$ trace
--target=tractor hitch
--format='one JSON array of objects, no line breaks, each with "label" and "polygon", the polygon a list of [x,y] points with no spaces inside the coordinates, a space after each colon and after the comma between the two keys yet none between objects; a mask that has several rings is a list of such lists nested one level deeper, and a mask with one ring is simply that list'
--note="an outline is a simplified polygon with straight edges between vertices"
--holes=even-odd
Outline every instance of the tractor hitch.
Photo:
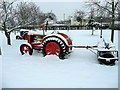
[{"label": "tractor hitch", "polygon": [[99,46],[77,46],[69,45],[69,47],[80,48],[87,48],[85,49],[93,48],[97,48]]}]

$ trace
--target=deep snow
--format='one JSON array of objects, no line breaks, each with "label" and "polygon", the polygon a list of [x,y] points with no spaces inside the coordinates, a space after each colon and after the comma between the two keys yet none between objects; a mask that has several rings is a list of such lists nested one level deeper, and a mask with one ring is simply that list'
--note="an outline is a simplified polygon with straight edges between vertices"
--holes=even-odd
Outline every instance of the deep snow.
[{"label": "deep snow", "polygon": [[[34,51],[33,55],[32,56],[26,55],[21,55],[19,51],[19,47],[21,43],[26,42],[23,40],[15,40],[15,35],[13,34],[11,35],[12,39],[12,46],[7,46],[6,44],[6,40],[3,34],[1,33],[3,37],[2,42],[2,51],[3,55],[2,56],[3,74],[2,80],[3,88],[118,88],[118,62],[113,66],[100,65],[97,60],[97,58],[95,54],[86,49],[73,49],[73,51],[68,58],[69,59],[61,60],[56,56],[52,55],[44,57],[42,55],[40,52]],[[73,44],[76,45],[95,45],[98,41],[100,33],[100,31],[95,31],[95,35],[91,35],[91,31],[89,30],[72,30],[70,31],[62,30],[58,32],[63,32],[68,34],[71,38],[73,40]],[[110,34],[111,36],[110,30],[104,30],[103,33],[103,37],[107,39],[110,39]],[[118,31],[115,31],[115,41],[117,48],[118,46]]]},{"label": "deep snow", "polygon": [[2,56],[0,54],[0,89],[2,89]]},{"label": "deep snow", "polygon": [[[0,54],[0,89],[2,89],[2,56]],[[0,37],[0,47],[1,49],[1,47],[2,43],[1,45],[2,38]],[[0,31],[0,35],[1,36],[1,32]]]}]

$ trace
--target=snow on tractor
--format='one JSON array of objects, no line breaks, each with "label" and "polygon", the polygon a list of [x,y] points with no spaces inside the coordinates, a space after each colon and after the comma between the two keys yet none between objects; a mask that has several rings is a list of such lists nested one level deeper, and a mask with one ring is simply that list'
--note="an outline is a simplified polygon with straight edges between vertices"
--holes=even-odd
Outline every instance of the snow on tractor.
[{"label": "snow on tractor", "polygon": [[115,46],[112,42],[108,42],[103,39],[101,39],[103,40],[98,43],[97,56],[98,60],[100,64],[113,65],[114,65],[116,60],[118,60],[118,52],[115,47]]},{"label": "snow on tractor", "polygon": [[69,47],[67,46],[72,45],[72,41],[67,35],[63,33],[59,33],[59,32],[55,34],[53,34],[45,35],[43,31],[43,34],[37,34],[41,32],[33,31],[29,31],[29,32],[26,36],[26,40],[28,41],[27,45],[26,43],[21,45],[20,48],[20,52],[21,50],[22,55],[28,53],[30,55],[32,55],[33,51],[33,49],[36,50],[42,50],[42,52],[44,56],[49,55],[55,55],[59,56],[60,59],[64,59],[66,55],[67,55],[71,52],[72,48],[73,47]]},{"label": "snow on tractor", "polygon": [[25,29],[21,29],[20,31],[20,35],[17,35],[16,38],[18,40],[22,40],[20,39],[26,40],[27,34],[29,31],[30,30]]},{"label": "snow on tractor", "polygon": [[[97,56],[97,58],[100,63],[100,64],[104,64],[109,65],[115,64],[115,61],[118,60],[118,52],[115,48],[115,46],[111,46],[113,45],[111,43],[107,43],[102,37],[101,40],[103,41],[98,42],[98,44],[94,46],[78,46],[72,45],[72,39],[71,41],[70,37],[63,33],[59,33],[59,32],[46,35],[45,36],[44,27],[43,25],[42,31],[41,35],[39,30],[39,32],[35,31],[29,31],[26,35],[25,39],[26,39],[28,43],[25,43],[20,46],[20,51],[22,54],[23,55],[27,53],[30,55],[32,55],[33,51],[33,49],[36,50],[41,50],[43,54],[43,56],[50,55],[56,55],[61,59],[65,59],[67,55],[71,52],[73,47],[76,48],[85,48],[90,50],[96,54]],[[97,53],[93,51],[93,50],[97,50]]]}]

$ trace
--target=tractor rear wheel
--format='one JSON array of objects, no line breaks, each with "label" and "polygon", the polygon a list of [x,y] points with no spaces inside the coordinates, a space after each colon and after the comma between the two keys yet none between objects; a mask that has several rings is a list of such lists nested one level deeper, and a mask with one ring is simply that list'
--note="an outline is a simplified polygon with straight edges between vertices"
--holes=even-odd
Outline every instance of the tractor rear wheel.
[{"label": "tractor rear wheel", "polygon": [[43,45],[43,54],[44,56],[49,55],[56,55],[61,59],[65,59],[65,55],[68,55],[66,54],[67,50],[66,45],[62,42],[64,41],[62,41],[58,39],[59,40],[55,39],[48,39],[50,40],[46,40]]},{"label": "tractor rear wheel", "polygon": [[32,55],[33,51],[33,50],[30,46],[26,44],[22,44],[20,47],[20,51],[22,55],[27,54]]}]

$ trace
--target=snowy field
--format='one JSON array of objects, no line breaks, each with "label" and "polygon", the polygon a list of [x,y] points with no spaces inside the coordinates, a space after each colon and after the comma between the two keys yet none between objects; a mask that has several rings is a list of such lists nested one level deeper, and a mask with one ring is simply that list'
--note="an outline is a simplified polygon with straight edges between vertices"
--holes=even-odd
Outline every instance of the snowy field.
[{"label": "snowy field", "polygon": [[[0,54],[0,89],[2,89],[2,56]],[[2,44],[1,41],[2,43],[2,38],[0,37],[0,46],[1,48]],[[2,33],[0,31],[0,36],[1,36]]]},{"label": "snowy field", "polygon": [[[49,56],[43,57],[42,54],[35,51],[34,52],[32,56],[26,55],[21,56],[19,49],[20,44],[26,41],[21,40],[15,40],[15,34],[13,33],[11,34],[12,40],[12,46],[7,46],[6,43],[6,39],[4,35],[0,32],[3,36],[2,41],[2,50],[3,56],[2,54],[3,75],[2,79],[3,79],[2,83],[2,87],[5,88],[118,88],[118,62],[113,66],[100,65],[97,60],[97,56],[93,53],[86,49],[73,49],[73,51],[68,58],[69,59],[61,60],[56,56],[51,55]],[[96,45],[98,41],[100,33],[100,31],[95,31],[94,35],[91,35],[91,31],[89,30],[72,30],[70,31],[62,30],[58,32],[63,32],[68,34],[71,38],[73,40],[73,44],[76,45]],[[110,30],[104,30],[103,33],[103,37],[106,39],[110,39],[110,34],[111,36]],[[117,48],[118,46],[118,31],[115,31],[115,41]]]},{"label": "snowy field", "polygon": [[0,89],[2,89],[2,59],[0,55]]}]

